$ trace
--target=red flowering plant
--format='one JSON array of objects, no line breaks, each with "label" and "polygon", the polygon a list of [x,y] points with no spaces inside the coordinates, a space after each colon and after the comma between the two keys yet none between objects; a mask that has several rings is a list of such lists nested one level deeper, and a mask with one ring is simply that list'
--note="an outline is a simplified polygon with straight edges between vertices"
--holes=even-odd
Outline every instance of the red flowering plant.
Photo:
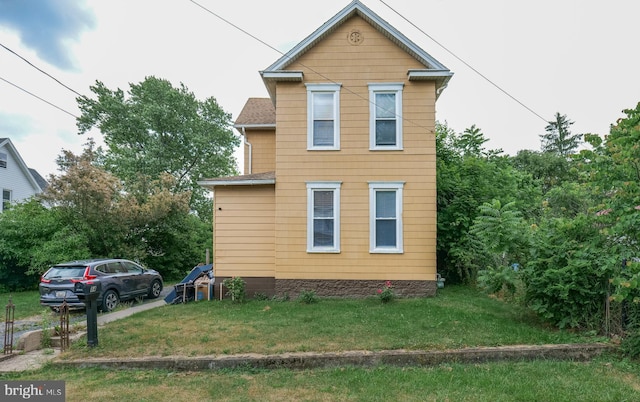
[{"label": "red flowering plant", "polygon": [[382,288],[377,289],[378,296],[381,302],[383,303],[387,303],[393,301],[396,296],[393,290],[392,289],[392,282],[387,280]]}]

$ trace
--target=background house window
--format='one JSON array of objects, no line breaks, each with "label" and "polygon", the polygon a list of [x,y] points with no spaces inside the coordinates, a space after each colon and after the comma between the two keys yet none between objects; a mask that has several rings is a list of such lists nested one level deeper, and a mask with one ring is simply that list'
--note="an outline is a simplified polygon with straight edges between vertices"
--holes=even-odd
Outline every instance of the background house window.
[{"label": "background house window", "polygon": [[11,190],[3,189],[2,194],[2,211],[6,210],[10,207],[12,193]]},{"label": "background house window", "polygon": [[402,150],[402,94],[403,84],[369,84],[370,102],[370,149],[375,150]]},{"label": "background house window", "polygon": [[403,182],[369,182],[370,196],[370,252],[375,253],[403,253],[403,221],[402,223]]},{"label": "background house window", "polygon": [[340,84],[307,84],[308,100],[308,149],[313,150],[338,150],[340,146],[339,140],[340,124],[339,114]]},{"label": "background house window", "polygon": [[308,218],[307,221],[307,252],[331,252],[335,253],[340,251],[340,182],[309,182],[307,186]]},{"label": "background house window", "polygon": [[6,153],[4,153],[0,152],[0,168],[5,168],[7,167],[7,163],[8,157]]}]

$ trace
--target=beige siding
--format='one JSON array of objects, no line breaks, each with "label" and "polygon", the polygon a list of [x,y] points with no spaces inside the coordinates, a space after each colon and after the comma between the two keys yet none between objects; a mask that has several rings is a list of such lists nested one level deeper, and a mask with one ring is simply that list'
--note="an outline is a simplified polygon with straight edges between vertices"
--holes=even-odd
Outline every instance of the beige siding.
[{"label": "beige siding", "polygon": [[214,226],[215,238],[214,251],[215,275],[219,277],[235,276],[250,277],[274,277],[275,273],[274,204],[274,188],[271,184],[262,186],[222,186],[216,187],[214,197]]},{"label": "beige siding", "polygon": [[[277,87],[276,201],[275,222],[276,243],[275,247],[276,279],[325,279],[434,280],[436,272],[436,245],[435,112],[435,85],[430,82],[411,82],[407,80],[407,69],[425,68],[358,17],[353,17],[288,68],[304,72],[304,83],[279,83]],[[404,181],[403,213],[404,254],[370,254],[369,249],[369,181]],[[339,254],[324,254],[306,253],[307,210],[306,181],[327,181],[341,181],[341,241]],[[307,151],[307,97],[305,83],[332,82],[341,83],[341,147],[340,151]],[[403,83],[403,151],[369,151],[369,83]],[[365,39],[361,46],[351,46],[346,37],[353,28],[361,31]]]},{"label": "beige siding", "polygon": [[249,174],[271,172],[276,170],[275,161],[276,150],[275,141],[275,130],[255,130],[247,129],[245,133],[247,142],[251,143],[251,147],[245,145],[244,166],[244,173]]}]

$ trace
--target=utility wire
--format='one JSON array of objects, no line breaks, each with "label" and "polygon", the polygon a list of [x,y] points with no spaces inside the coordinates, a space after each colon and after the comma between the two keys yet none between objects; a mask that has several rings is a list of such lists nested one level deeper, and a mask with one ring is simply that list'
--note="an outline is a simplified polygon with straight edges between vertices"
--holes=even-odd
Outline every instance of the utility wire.
[{"label": "utility wire", "polygon": [[72,113],[46,100],[13,83],[7,80],[0,76],[0,80],[1,80],[14,87],[38,99],[43,102],[44,102],[57,109],[77,119],[79,118]]},{"label": "utility wire", "polygon": [[383,4],[415,28],[442,48],[447,52],[485,80],[500,91],[516,102],[530,112],[548,124],[549,121],[519,100],[505,90],[480,72],[464,60],[458,56],[419,27],[401,14],[383,0],[378,0]]},{"label": "utility wire", "polygon": [[[188,0],[192,3],[208,13],[212,15],[236,29],[271,49],[285,57],[287,55],[283,52],[242,28],[233,23],[202,5],[194,0]],[[297,62],[303,67],[334,84],[339,84],[327,76],[300,62]],[[355,92],[346,86],[342,86],[346,91],[370,103],[375,105],[374,102]],[[395,113],[396,117],[400,117],[403,121],[411,123],[418,127],[420,127],[431,131],[430,129],[418,123],[412,121]]]},{"label": "utility wire", "polygon": [[73,89],[66,85],[50,74],[35,65],[25,58],[1,43],[0,42],[0,46],[21,59],[32,67],[44,74],[55,81],[62,86],[75,94],[79,96],[83,95],[79,93]]}]

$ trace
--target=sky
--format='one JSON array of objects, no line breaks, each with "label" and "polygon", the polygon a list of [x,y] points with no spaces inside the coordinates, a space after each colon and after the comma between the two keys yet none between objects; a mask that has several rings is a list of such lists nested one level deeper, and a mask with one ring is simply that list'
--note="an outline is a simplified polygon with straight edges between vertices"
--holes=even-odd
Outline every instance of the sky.
[{"label": "sky", "polygon": [[[44,176],[57,173],[56,159],[63,149],[80,153],[90,136],[100,145],[102,135],[96,131],[79,136],[74,118],[80,114],[74,91],[91,97],[90,86],[99,80],[109,88],[126,90],[150,76],[167,79],[176,87],[182,83],[201,100],[213,97],[235,120],[248,97],[268,97],[259,73],[342,9],[351,0],[325,0],[316,3],[297,0],[170,0],[0,0],[0,137],[10,137],[26,164]],[[639,0],[548,0],[526,1],[498,0],[365,0],[361,2],[455,73],[436,105],[436,118],[459,133],[474,124],[488,137],[487,149],[501,149],[512,155],[523,149],[540,150],[540,136],[556,112],[569,116],[572,133],[608,134],[610,125],[625,115],[621,110],[635,107],[640,100],[640,55],[637,51],[637,17],[640,13]]]}]

